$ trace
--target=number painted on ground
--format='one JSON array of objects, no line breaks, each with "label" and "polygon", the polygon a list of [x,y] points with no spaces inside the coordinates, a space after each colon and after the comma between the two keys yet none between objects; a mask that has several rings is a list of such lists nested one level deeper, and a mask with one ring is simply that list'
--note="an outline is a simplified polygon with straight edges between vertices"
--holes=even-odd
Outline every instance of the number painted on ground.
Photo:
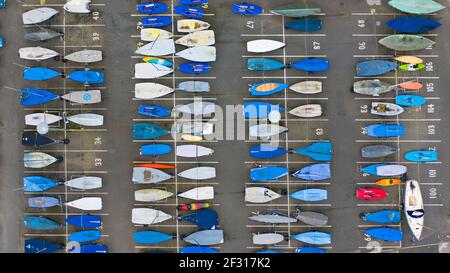
[{"label": "number painted on ground", "polygon": [[99,145],[103,144],[102,143],[102,137],[97,137],[95,138],[94,139],[94,144]]},{"label": "number painted on ground", "polygon": [[366,50],[366,42],[359,42],[358,44],[358,48],[361,52],[362,51]]},{"label": "number painted on ground", "polygon": [[368,106],[367,105],[363,105],[359,107],[361,108],[360,109],[361,113],[368,113]]},{"label": "number painted on ground", "polygon": [[100,39],[100,34],[98,33],[93,33],[92,36],[93,41],[99,41]]},{"label": "number painted on ground", "polygon": [[382,252],[382,248],[381,244],[377,241],[371,241],[366,245],[366,249],[370,252],[368,253],[380,253]]},{"label": "number painted on ground", "polygon": [[436,131],[436,126],[434,125],[428,125],[427,128],[428,135],[435,135]]},{"label": "number painted on ground", "polygon": [[312,43],[313,45],[313,49],[316,50],[320,50],[321,46],[319,42],[314,42]]},{"label": "number painted on ground", "polygon": [[428,104],[427,107],[427,113],[435,113],[435,105],[433,104]]},{"label": "number painted on ground", "polygon": [[437,170],[433,169],[429,169],[431,170],[428,170],[428,174],[429,178],[436,178],[437,176]]},{"label": "number painted on ground", "polygon": [[92,11],[92,16],[94,17],[92,17],[95,21],[99,21],[97,20],[101,17],[99,17],[99,12],[98,11],[94,11],[93,13]]},{"label": "number painted on ground", "polygon": [[247,21],[246,26],[251,29],[254,29],[254,21]]},{"label": "number painted on ground", "polygon": [[428,72],[432,72],[434,69],[433,62],[427,62],[426,65],[426,71]]},{"label": "number painted on ground", "polygon": [[427,92],[434,92],[434,83],[428,83],[426,84]]},{"label": "number painted on ground", "polygon": [[437,197],[437,189],[435,188],[430,188],[429,191],[429,198],[432,199],[436,199]]},{"label": "number painted on ground", "polygon": [[324,129],[322,128],[316,128],[315,132],[317,136],[320,136],[324,134]]},{"label": "number painted on ground", "polygon": [[366,26],[365,21],[366,20],[361,19],[357,21],[358,25],[358,27],[363,28]]},{"label": "number painted on ground", "polygon": [[100,158],[95,158],[94,160],[94,164],[97,168],[98,167],[102,166],[102,159]]}]

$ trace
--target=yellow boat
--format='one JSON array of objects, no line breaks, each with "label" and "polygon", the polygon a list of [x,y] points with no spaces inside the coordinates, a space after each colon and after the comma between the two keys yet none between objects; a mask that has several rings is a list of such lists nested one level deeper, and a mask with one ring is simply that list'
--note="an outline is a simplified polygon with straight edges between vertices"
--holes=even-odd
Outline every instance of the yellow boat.
[{"label": "yellow boat", "polygon": [[202,140],[204,139],[200,136],[188,135],[183,135],[180,137],[184,140],[188,141],[197,142]]},{"label": "yellow boat", "polygon": [[415,56],[399,56],[395,58],[395,60],[404,63],[415,64],[419,64],[423,63],[423,61],[422,59]]},{"label": "yellow boat", "polygon": [[375,184],[379,186],[392,186],[400,184],[401,180],[399,179],[380,179],[382,180],[378,180]]}]

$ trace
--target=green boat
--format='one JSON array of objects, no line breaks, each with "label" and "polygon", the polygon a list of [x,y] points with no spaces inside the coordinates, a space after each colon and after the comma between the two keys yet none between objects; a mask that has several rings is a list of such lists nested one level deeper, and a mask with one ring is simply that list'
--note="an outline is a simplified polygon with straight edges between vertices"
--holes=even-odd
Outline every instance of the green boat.
[{"label": "green boat", "polygon": [[404,64],[399,66],[400,69],[406,71],[417,71],[421,70],[426,67],[425,66],[424,64]]},{"label": "green boat", "polygon": [[407,35],[400,34],[396,35],[391,35],[381,39],[378,42],[382,45],[388,48],[399,51],[408,51],[419,50],[427,48],[435,44],[435,42],[429,39],[422,36],[416,35]]},{"label": "green boat", "polygon": [[428,14],[440,11],[446,7],[442,5],[437,2],[430,0],[392,0],[387,3],[394,8],[406,13],[415,14],[419,15]]},{"label": "green boat", "polygon": [[308,16],[320,13],[321,9],[320,8],[316,6],[304,5],[297,5],[293,6],[288,6],[277,8],[269,11],[273,14],[284,16],[288,17],[299,18]]}]

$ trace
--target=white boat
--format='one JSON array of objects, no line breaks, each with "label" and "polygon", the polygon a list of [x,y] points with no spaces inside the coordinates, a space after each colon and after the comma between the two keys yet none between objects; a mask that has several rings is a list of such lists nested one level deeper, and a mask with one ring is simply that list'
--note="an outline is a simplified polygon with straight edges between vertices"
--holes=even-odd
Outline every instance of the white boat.
[{"label": "white boat", "polygon": [[191,47],[176,53],[176,56],[192,61],[197,62],[212,62],[216,61],[216,47],[212,46],[198,46],[194,47]]},{"label": "white boat", "polygon": [[214,113],[216,108],[216,104],[211,102],[203,101],[193,101],[195,102],[185,105],[176,105],[173,110],[173,111],[196,115],[210,115]]},{"label": "white boat", "polygon": [[51,124],[59,121],[63,118],[62,117],[57,115],[45,113],[35,113],[31,114],[25,115],[25,124],[27,125],[36,126],[43,123],[47,124]]},{"label": "white boat", "polygon": [[192,200],[200,201],[205,200],[209,200],[214,199],[214,188],[211,186],[206,186],[202,187],[197,187],[184,192],[177,195],[180,197]]},{"label": "white boat", "polygon": [[91,0],[70,0],[63,6],[64,10],[65,10],[70,13],[81,14],[89,14],[90,12],[90,6]]},{"label": "white boat", "polygon": [[211,179],[216,177],[216,169],[213,167],[195,167],[178,173],[178,176],[188,179],[195,180],[204,180]]},{"label": "white boat", "polygon": [[67,117],[67,120],[74,123],[84,126],[90,126],[88,127],[98,126],[102,126],[103,124],[104,119],[103,115],[96,114],[90,113],[81,113],[83,114],[78,114],[70,116]]},{"label": "white boat", "polygon": [[163,65],[151,63],[138,63],[136,64],[135,65],[135,73],[134,77],[137,79],[153,79],[162,77],[169,74],[173,72],[173,69],[165,66]]},{"label": "white boat", "polygon": [[210,46],[215,44],[215,34],[213,30],[204,30],[200,31],[194,32],[183,36],[174,42],[177,44],[186,46],[190,47],[203,46]]},{"label": "white boat", "polygon": [[47,49],[48,48],[36,47],[25,47],[19,49],[19,57],[23,59],[28,60],[40,61],[48,59],[53,58],[59,55],[59,53],[53,50]]},{"label": "white boat", "polygon": [[23,24],[27,25],[38,24],[47,21],[58,13],[58,11],[52,8],[46,7],[43,7],[39,8],[33,9],[22,14],[22,16]]},{"label": "white boat", "polygon": [[54,157],[48,154],[40,152],[29,152],[24,154],[23,158],[24,162],[24,167],[29,168],[44,168],[56,162],[59,162],[63,160],[62,157]]},{"label": "white boat", "polygon": [[392,103],[378,102],[372,102],[371,107],[371,113],[375,115],[386,116],[395,116],[400,114],[404,112],[404,109],[400,106],[396,104]]},{"label": "white boat", "polygon": [[167,39],[169,39],[173,37],[173,34],[170,32],[162,29],[156,28],[143,28],[142,30],[141,28],[140,34],[141,40],[144,41],[152,42],[156,40]]},{"label": "white boat", "polygon": [[414,180],[407,180],[405,187],[405,195],[404,208],[407,221],[410,228],[416,239],[419,240],[421,236],[423,228],[424,222],[424,205],[419,183]]},{"label": "white boat", "polygon": [[192,245],[206,246],[218,244],[222,244],[224,241],[224,234],[223,230],[213,229],[209,229],[211,230],[203,230],[197,231],[183,238],[184,241]]},{"label": "white boat", "polygon": [[182,19],[177,21],[177,31],[183,33],[187,33],[199,31],[208,29],[210,26],[210,24],[206,22],[200,20],[194,19]]},{"label": "white boat", "polygon": [[133,169],[133,173],[132,180],[134,183],[145,184],[152,183],[156,183],[160,182],[173,178],[174,176],[164,172],[158,169],[152,168],[138,167],[134,167]]},{"label": "white boat", "polygon": [[80,104],[91,104],[100,103],[101,101],[101,91],[99,90],[91,90],[87,91],[77,91],[71,92],[62,96],[62,98],[73,103]]},{"label": "white boat", "polygon": [[259,125],[254,125],[249,128],[249,133],[251,137],[260,137],[265,138],[283,133],[284,132],[288,131],[288,128],[275,124],[257,124]]},{"label": "white boat", "polygon": [[318,81],[302,81],[288,87],[293,91],[302,94],[314,94],[321,93],[322,91],[322,82]]},{"label": "white boat", "polygon": [[150,208],[133,208],[132,211],[132,224],[148,225],[160,223],[173,218],[172,217],[172,216],[160,210],[158,210]]},{"label": "white boat", "polygon": [[92,50],[84,49],[86,50],[77,51],[67,55],[63,58],[66,60],[79,63],[90,63],[99,62],[103,60],[103,58],[102,51],[98,50]]},{"label": "white boat", "polygon": [[282,224],[295,223],[299,221],[295,218],[292,218],[287,216],[279,215],[281,214],[273,213],[264,214],[254,213],[256,214],[249,217],[247,217],[251,220],[263,223],[276,224]]},{"label": "white boat", "polygon": [[175,53],[175,47],[174,40],[172,39],[157,39],[156,41],[152,42],[149,43],[137,49],[134,53],[147,56],[163,56]]},{"label": "white boat", "polygon": [[253,244],[258,245],[270,245],[279,243],[283,241],[284,240],[284,236],[280,234],[276,233],[265,233],[261,234],[254,234],[253,237]]},{"label": "white boat", "polygon": [[266,203],[272,201],[281,197],[281,195],[267,188],[263,187],[247,187],[245,190],[245,200],[246,202],[255,203]]},{"label": "white boat", "polygon": [[257,53],[263,53],[273,51],[282,48],[286,45],[285,43],[274,40],[264,39],[257,39],[259,40],[255,40],[247,42],[247,50],[248,52]]},{"label": "white boat", "polygon": [[211,155],[215,152],[214,151],[213,149],[197,145],[180,145],[176,147],[176,155],[180,157],[194,158]]},{"label": "white boat", "polygon": [[153,83],[147,82],[149,83],[139,83],[135,84],[135,98],[147,100],[165,96],[175,91],[174,90],[174,89],[164,85],[157,83]]},{"label": "white boat", "polygon": [[135,201],[146,202],[153,202],[162,200],[170,197],[174,194],[172,193],[164,190],[156,189],[140,189],[142,190],[138,190],[134,191]]},{"label": "white boat", "polygon": [[102,208],[102,198],[100,197],[85,197],[69,202],[65,203],[65,205],[75,208],[85,211],[94,211],[101,210]]},{"label": "white boat", "polygon": [[214,124],[212,123],[195,121],[193,122],[178,122],[174,123],[172,127],[172,131],[174,131],[180,134],[189,134],[199,136],[212,134],[214,131]]},{"label": "white boat", "polygon": [[81,190],[86,190],[97,189],[102,187],[102,177],[86,176],[76,178],[72,179],[65,182],[65,185],[69,187]]},{"label": "white boat", "polygon": [[302,105],[295,108],[289,111],[289,113],[293,115],[298,117],[309,118],[314,117],[318,117],[322,115],[322,108],[320,104],[305,104],[307,105]]}]

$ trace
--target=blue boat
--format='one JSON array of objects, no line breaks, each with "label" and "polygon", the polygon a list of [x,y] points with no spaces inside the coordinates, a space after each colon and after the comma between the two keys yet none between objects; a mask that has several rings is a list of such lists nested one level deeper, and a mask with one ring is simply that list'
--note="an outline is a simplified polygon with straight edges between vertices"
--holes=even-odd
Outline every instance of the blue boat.
[{"label": "blue boat", "polygon": [[369,213],[363,213],[360,215],[363,221],[371,222],[375,223],[384,224],[397,224],[400,222],[401,218],[401,214],[399,211],[395,210],[382,210],[378,211]]},{"label": "blue boat", "polygon": [[101,235],[100,231],[96,230],[83,230],[85,231],[80,231],[73,233],[69,235],[68,240],[71,241],[82,243],[94,241],[100,239]]},{"label": "blue boat", "polygon": [[414,150],[416,151],[411,151],[406,153],[404,156],[406,160],[414,162],[429,162],[436,161],[438,157],[438,153],[436,151],[428,150]]},{"label": "blue boat", "polygon": [[256,71],[268,71],[277,70],[285,68],[285,65],[279,61],[269,58],[249,58],[247,61],[247,67],[249,70]]},{"label": "blue boat", "polygon": [[262,7],[253,4],[245,3],[234,3],[231,8],[232,12],[239,15],[244,15],[248,16],[257,15],[261,14],[263,11]]},{"label": "blue boat", "polygon": [[322,29],[323,21],[319,19],[311,18],[307,18],[305,19],[301,19],[288,22],[286,22],[284,26],[286,29],[290,29],[301,32],[313,32]]},{"label": "blue boat", "polygon": [[362,77],[369,77],[381,75],[389,72],[395,70],[398,66],[397,62],[393,62],[385,60],[370,60],[366,61],[360,62],[356,64],[356,68],[357,76]]},{"label": "blue boat", "polygon": [[331,174],[330,165],[329,163],[322,163],[318,164],[315,164],[309,165],[300,169],[292,174],[292,176],[301,179],[311,181],[316,181],[323,180],[331,178]]},{"label": "blue boat", "polygon": [[165,12],[168,10],[168,5],[163,3],[157,2],[147,2],[145,3],[141,3],[136,5],[136,8],[137,12],[141,13],[150,14],[164,13]]},{"label": "blue boat", "polygon": [[175,5],[174,10],[175,13],[188,18],[195,19],[202,19],[204,16],[204,11],[203,9],[190,6],[176,6]]},{"label": "blue boat", "polygon": [[147,144],[149,145],[145,145],[141,146],[140,150],[140,154],[142,155],[151,156],[156,156],[166,154],[172,152],[172,148],[170,145],[164,144]]},{"label": "blue boat", "polygon": [[251,95],[254,96],[268,96],[282,91],[288,87],[289,85],[284,83],[278,82],[263,82],[256,84],[250,85],[249,90]]},{"label": "blue boat", "polygon": [[172,23],[172,18],[168,16],[148,16],[150,17],[145,17],[141,19],[138,25],[142,26],[144,28],[160,28],[171,25]]},{"label": "blue boat", "polygon": [[73,248],[68,250],[69,253],[107,253],[108,251],[108,247],[104,245],[100,244],[82,244],[78,247],[73,247]]},{"label": "blue boat", "polygon": [[312,143],[311,145],[301,148],[293,150],[292,151],[292,152],[304,155],[314,160],[319,161],[331,161],[332,159],[332,144],[329,142],[324,142],[320,141],[318,142]]},{"label": "blue boat", "polygon": [[196,225],[200,229],[215,229],[217,226],[219,222],[218,221],[218,215],[216,211],[209,209],[203,209],[188,215],[181,216],[180,219],[184,220]]},{"label": "blue boat", "polygon": [[28,176],[23,178],[24,191],[27,192],[40,192],[45,191],[59,185],[59,183],[55,181],[45,177],[37,176]]},{"label": "blue boat", "polygon": [[269,114],[270,113],[274,111],[279,112],[280,112],[284,111],[284,107],[278,106],[280,105],[275,105],[262,101],[253,101],[249,102],[245,102],[243,105],[243,114],[245,119],[256,119],[267,118]]},{"label": "blue boat", "polygon": [[302,201],[308,201],[306,202],[315,201],[322,201],[327,199],[327,190],[323,189],[311,188],[313,189],[307,189],[296,191],[290,194],[289,197]]},{"label": "blue boat", "polygon": [[138,139],[145,139],[143,140],[149,139],[147,140],[155,139],[161,136],[168,134],[168,131],[154,124],[150,123],[138,123],[133,125],[133,138]]},{"label": "blue boat", "polygon": [[173,238],[173,236],[161,232],[148,230],[149,231],[135,231],[134,234],[134,242],[140,244],[156,244],[164,242]]},{"label": "blue boat", "polygon": [[268,249],[264,250],[256,252],[256,253],[261,254],[270,254],[283,253],[283,252],[276,250],[271,249]]},{"label": "blue boat", "polygon": [[31,88],[25,88],[20,90],[20,101],[21,105],[26,106],[35,106],[43,104],[59,98],[59,96],[52,92],[46,90]]},{"label": "blue boat", "polygon": [[275,180],[288,174],[289,170],[286,168],[278,166],[261,166],[263,167],[252,168],[250,171],[250,176],[252,181],[260,181]]},{"label": "blue boat", "polygon": [[59,199],[52,197],[43,196],[41,197],[32,197],[28,198],[28,203],[29,207],[36,208],[47,208],[57,206],[61,205],[60,204]]},{"label": "blue boat", "polygon": [[72,216],[68,218],[64,219],[66,223],[82,228],[90,229],[95,228],[100,228],[102,225],[102,218],[99,216],[86,214],[88,215],[80,215]]},{"label": "blue boat", "polygon": [[267,159],[275,158],[286,154],[288,151],[284,149],[277,147],[275,147],[269,144],[262,144],[260,145],[251,146],[250,149],[250,156],[254,158]]},{"label": "blue boat", "polygon": [[43,239],[26,239],[24,243],[24,252],[27,253],[53,253],[63,249],[63,246]]},{"label": "blue boat", "polygon": [[395,101],[396,104],[402,106],[410,107],[419,106],[425,104],[427,101],[424,97],[416,95],[405,94],[407,95],[402,95],[396,96]]},{"label": "blue boat", "polygon": [[309,232],[305,232],[294,235],[293,238],[301,242],[302,242],[313,245],[323,245],[330,244],[332,238],[331,234],[323,232],[315,231],[311,231]]},{"label": "blue boat", "polygon": [[309,58],[290,64],[290,66],[296,68],[296,69],[308,72],[319,72],[328,71],[329,69],[329,62],[327,59],[315,58]]},{"label": "blue boat", "polygon": [[364,233],[366,235],[383,241],[392,242],[397,242],[402,240],[403,235],[401,231],[400,230],[384,227],[379,227],[381,228],[376,228],[365,230]]},{"label": "blue boat", "polygon": [[373,124],[368,126],[367,127],[367,135],[373,137],[383,138],[396,137],[400,137],[404,135],[405,133],[405,126],[401,124]]},{"label": "blue boat", "polygon": [[295,249],[295,253],[326,253],[328,252],[324,249],[315,247],[300,247]]},{"label": "blue boat", "polygon": [[179,3],[185,5],[203,5],[208,3],[208,0],[178,0]]},{"label": "blue boat", "polygon": [[138,114],[149,117],[161,118],[170,116],[170,112],[171,113],[169,109],[165,107],[156,105],[139,105],[138,108]]},{"label": "blue boat", "polygon": [[37,67],[35,68],[24,68],[23,75],[24,80],[39,81],[44,81],[57,77],[57,76],[61,76],[61,73],[52,69],[46,68],[41,68]]},{"label": "blue boat", "polygon": [[104,82],[104,73],[101,72],[88,69],[83,69],[85,70],[79,70],[71,72],[67,77],[69,79],[73,81],[85,84],[100,84]]},{"label": "blue boat", "polygon": [[180,249],[180,253],[206,253],[210,254],[217,253],[221,253],[217,250],[209,247],[203,246],[185,246],[187,247],[183,247]]},{"label": "blue boat", "polygon": [[178,69],[182,72],[188,74],[202,74],[207,73],[211,70],[212,66],[207,63],[199,62],[187,62],[189,63],[184,63],[178,66]]},{"label": "blue boat", "polygon": [[418,34],[430,31],[442,25],[438,21],[428,18],[424,17],[412,16],[401,16],[403,17],[398,17],[386,23],[386,25],[398,32],[412,34]]},{"label": "blue boat", "polygon": [[30,229],[37,230],[45,231],[57,229],[61,228],[60,224],[48,218],[47,218],[40,216],[25,216],[23,222],[25,227]]}]

